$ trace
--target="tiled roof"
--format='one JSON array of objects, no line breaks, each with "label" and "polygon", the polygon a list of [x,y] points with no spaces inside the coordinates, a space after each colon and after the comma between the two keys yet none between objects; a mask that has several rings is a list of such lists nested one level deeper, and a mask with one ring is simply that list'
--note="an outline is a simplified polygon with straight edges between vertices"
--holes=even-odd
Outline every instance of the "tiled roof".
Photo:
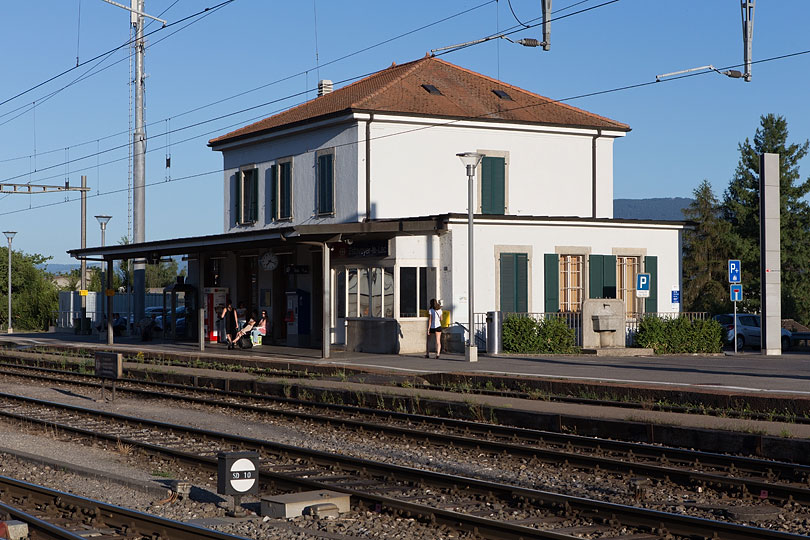
[{"label": "tiled roof", "polygon": [[[208,141],[213,146],[251,135],[351,111],[388,113],[459,119],[493,120],[522,123],[599,128],[629,131],[628,125],[567,105],[468,70],[434,57],[427,57],[401,65],[394,65],[335,91],[270,117]],[[423,85],[433,85],[441,94],[429,92]],[[496,95],[495,90],[505,92],[511,100]]]}]

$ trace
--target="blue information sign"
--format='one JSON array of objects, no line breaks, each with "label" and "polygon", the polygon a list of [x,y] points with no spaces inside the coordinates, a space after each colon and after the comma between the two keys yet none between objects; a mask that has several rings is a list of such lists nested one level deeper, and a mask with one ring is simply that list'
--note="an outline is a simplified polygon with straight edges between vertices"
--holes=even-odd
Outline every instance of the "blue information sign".
[{"label": "blue information sign", "polygon": [[730,284],[730,298],[732,302],[742,301],[742,284]]},{"label": "blue information sign", "polygon": [[680,303],[680,290],[672,290],[671,293],[671,303],[675,304]]},{"label": "blue information sign", "polygon": [[728,269],[729,283],[741,283],[741,260],[728,260]]}]

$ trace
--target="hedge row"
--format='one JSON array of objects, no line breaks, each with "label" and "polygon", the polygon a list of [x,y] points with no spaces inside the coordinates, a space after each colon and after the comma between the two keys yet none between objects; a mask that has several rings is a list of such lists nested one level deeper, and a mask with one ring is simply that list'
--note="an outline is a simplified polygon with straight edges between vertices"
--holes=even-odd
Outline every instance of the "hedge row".
[{"label": "hedge row", "polygon": [[576,336],[574,330],[568,327],[565,320],[560,317],[546,317],[538,321],[531,317],[515,315],[508,315],[503,322],[502,333],[502,342],[503,350],[508,353],[531,354],[537,353],[550,354],[573,353],[579,352],[576,342]]},{"label": "hedge row", "polygon": [[703,320],[690,320],[684,317],[668,319],[654,316],[645,316],[640,321],[635,341],[636,345],[643,348],[653,348],[656,354],[673,353],[716,353],[722,351],[723,339],[723,326],[713,319]]}]

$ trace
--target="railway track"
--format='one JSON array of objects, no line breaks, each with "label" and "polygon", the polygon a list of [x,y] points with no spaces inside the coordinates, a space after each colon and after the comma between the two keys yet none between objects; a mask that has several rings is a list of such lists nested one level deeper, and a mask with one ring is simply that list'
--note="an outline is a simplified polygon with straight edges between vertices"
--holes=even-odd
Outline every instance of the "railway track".
[{"label": "railway track", "polygon": [[217,451],[234,449],[258,451],[263,464],[260,471],[264,490],[333,489],[351,494],[356,501],[457,528],[474,531],[486,538],[572,538],[569,532],[598,531],[602,538],[661,538],[668,534],[678,538],[765,539],[806,538],[786,533],[603,502],[388,464],[207,431],[0,393],[0,414],[21,422],[34,423],[77,435],[136,446],[147,452],[214,469],[217,463],[213,456]]},{"label": "railway track", "polygon": [[[810,505],[810,466],[753,458],[573,435],[397,412],[393,412],[335,404],[314,404],[288,398],[271,398],[242,393],[207,389],[192,389],[174,384],[127,381],[120,391],[150,399],[173,399],[215,407],[226,406],[237,411],[273,416],[291,421],[319,423],[364,432],[374,432],[413,441],[423,441],[427,444],[473,449],[494,454],[522,457],[546,463],[662,480],[691,488],[710,488],[737,496],[749,494],[778,503],[794,501]],[[63,379],[58,376],[38,375],[49,382],[71,382],[91,387],[99,386],[87,377]],[[324,411],[320,414],[300,411],[302,407]]]},{"label": "railway track", "polygon": [[0,475],[0,511],[28,524],[30,537],[39,540],[86,540],[90,538],[102,538],[106,540],[124,539],[179,540],[246,540],[243,538],[117,506],[5,477]]}]

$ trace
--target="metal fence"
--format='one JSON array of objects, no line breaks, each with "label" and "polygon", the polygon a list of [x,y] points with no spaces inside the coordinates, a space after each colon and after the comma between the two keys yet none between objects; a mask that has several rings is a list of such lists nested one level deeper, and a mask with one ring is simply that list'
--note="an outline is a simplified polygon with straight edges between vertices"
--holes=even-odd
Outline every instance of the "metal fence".
[{"label": "metal fence", "polygon": [[[633,346],[640,321],[643,317],[652,316],[664,319],[685,318],[692,320],[704,320],[708,318],[708,312],[653,312],[649,313],[633,313],[628,315],[626,319],[625,342],[628,347]],[[568,327],[574,330],[576,339],[576,345],[581,347],[583,343],[582,312],[546,312],[522,313],[502,312],[504,321],[508,316],[530,317],[538,321],[551,317],[563,319]],[[487,342],[487,330],[486,313],[475,313],[475,338],[477,347],[481,350],[486,350]]]},{"label": "metal fence", "polygon": [[625,342],[627,347],[633,346],[641,319],[645,317],[656,317],[662,319],[667,319],[686,318],[691,321],[694,320],[704,320],[708,318],[708,312],[651,312],[649,313],[633,313],[628,315],[626,319],[626,325]]},{"label": "metal fence", "polygon": [[[529,313],[521,312],[502,312],[503,320],[510,316],[525,317],[530,317],[538,321],[548,318],[556,318],[563,319],[568,327],[575,331],[576,346],[582,347],[582,316],[581,312],[533,312]],[[485,350],[487,342],[487,334],[486,313],[475,313],[475,332],[476,344],[480,350]]]}]

